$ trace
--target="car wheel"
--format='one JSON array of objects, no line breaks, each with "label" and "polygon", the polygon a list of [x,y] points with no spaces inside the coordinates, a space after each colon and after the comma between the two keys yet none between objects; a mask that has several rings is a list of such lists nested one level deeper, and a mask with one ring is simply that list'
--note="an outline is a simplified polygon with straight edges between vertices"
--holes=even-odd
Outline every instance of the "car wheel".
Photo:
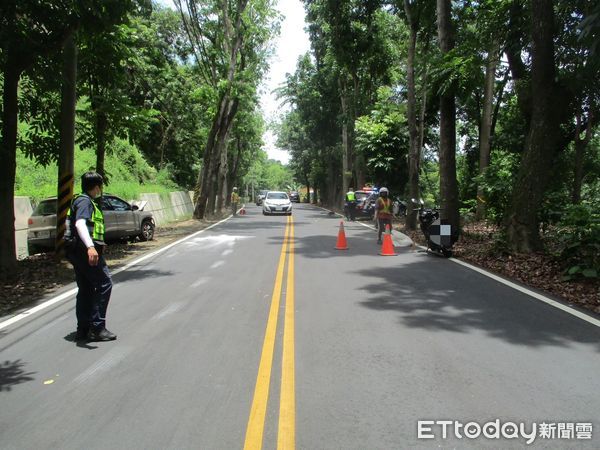
[{"label": "car wheel", "polygon": [[140,240],[143,241],[148,241],[153,239],[155,227],[154,223],[150,220],[147,219],[142,222],[141,228],[141,232],[139,236]]},{"label": "car wheel", "polygon": [[28,244],[28,255],[33,255],[37,253],[40,253],[40,249],[39,247],[32,244]]}]

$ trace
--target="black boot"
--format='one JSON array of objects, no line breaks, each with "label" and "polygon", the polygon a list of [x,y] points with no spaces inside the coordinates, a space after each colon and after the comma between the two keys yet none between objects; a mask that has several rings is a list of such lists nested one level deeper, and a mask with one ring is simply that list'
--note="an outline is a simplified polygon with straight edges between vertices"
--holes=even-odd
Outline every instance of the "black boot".
[{"label": "black boot", "polygon": [[92,341],[107,341],[116,340],[117,336],[113,333],[109,331],[105,328],[104,328],[100,330],[90,330],[89,335],[89,340]]}]

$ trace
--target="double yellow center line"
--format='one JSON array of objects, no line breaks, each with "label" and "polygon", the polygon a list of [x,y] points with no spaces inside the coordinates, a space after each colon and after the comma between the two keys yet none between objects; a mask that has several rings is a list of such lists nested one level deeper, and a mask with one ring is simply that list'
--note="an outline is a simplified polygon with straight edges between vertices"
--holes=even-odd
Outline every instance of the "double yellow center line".
[{"label": "double yellow center line", "polygon": [[281,381],[279,417],[277,449],[295,449],[295,356],[294,341],[295,337],[294,298],[294,226],[292,216],[288,216],[275,282],[262,350],[253,400],[247,427],[244,449],[246,450],[262,448],[263,436],[270,384],[277,326],[283,283],[286,256],[289,255],[287,267],[287,276],[285,296],[286,301],[285,308]]}]

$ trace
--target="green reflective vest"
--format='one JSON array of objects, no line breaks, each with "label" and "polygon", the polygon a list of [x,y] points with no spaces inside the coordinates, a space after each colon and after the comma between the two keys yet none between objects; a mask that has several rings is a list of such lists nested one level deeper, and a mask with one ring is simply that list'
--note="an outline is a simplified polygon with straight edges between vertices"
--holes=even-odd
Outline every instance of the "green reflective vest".
[{"label": "green reflective vest", "polygon": [[346,200],[349,201],[356,201],[355,193],[353,191],[349,191],[346,195]]},{"label": "green reflective vest", "polygon": [[74,201],[80,196],[86,196],[91,202],[93,207],[93,211],[91,219],[86,220],[88,231],[91,237],[94,242],[104,242],[105,229],[103,212],[93,200],[87,194],[78,194],[73,197],[71,204],[71,206],[67,212],[67,224],[66,228],[65,239],[73,239],[76,235],[76,231],[72,229],[76,225],[71,223],[71,209]]}]

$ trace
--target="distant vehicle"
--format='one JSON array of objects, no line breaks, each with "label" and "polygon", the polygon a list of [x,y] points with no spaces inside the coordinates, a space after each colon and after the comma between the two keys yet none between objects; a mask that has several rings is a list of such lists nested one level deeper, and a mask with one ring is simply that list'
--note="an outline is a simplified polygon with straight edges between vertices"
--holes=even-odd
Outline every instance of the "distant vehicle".
[{"label": "distant vehicle", "polygon": [[280,214],[292,215],[292,204],[289,197],[286,192],[272,191],[268,191],[263,201],[263,215]]},{"label": "distant vehicle", "polygon": [[[152,240],[154,235],[155,223],[151,212],[145,212],[136,205],[131,205],[127,202],[113,195],[103,195],[101,207],[103,211],[105,223],[105,237],[106,241],[122,239],[138,239],[142,241]],[[55,246],[57,198],[50,198],[41,201],[35,209],[28,221],[28,251],[30,255],[45,250],[52,250]]]},{"label": "distant vehicle", "polygon": [[376,197],[372,197],[377,194],[375,194],[370,191],[357,190],[359,191],[355,191],[356,204],[355,209],[355,218],[364,218],[373,219],[374,213],[374,208]]},{"label": "distant vehicle", "polygon": [[268,191],[269,190],[260,190],[257,196],[256,197],[256,205],[259,206],[261,205]]},{"label": "distant vehicle", "polygon": [[300,202],[300,194],[297,192],[295,191],[291,191],[289,195],[290,201],[295,202]]}]

